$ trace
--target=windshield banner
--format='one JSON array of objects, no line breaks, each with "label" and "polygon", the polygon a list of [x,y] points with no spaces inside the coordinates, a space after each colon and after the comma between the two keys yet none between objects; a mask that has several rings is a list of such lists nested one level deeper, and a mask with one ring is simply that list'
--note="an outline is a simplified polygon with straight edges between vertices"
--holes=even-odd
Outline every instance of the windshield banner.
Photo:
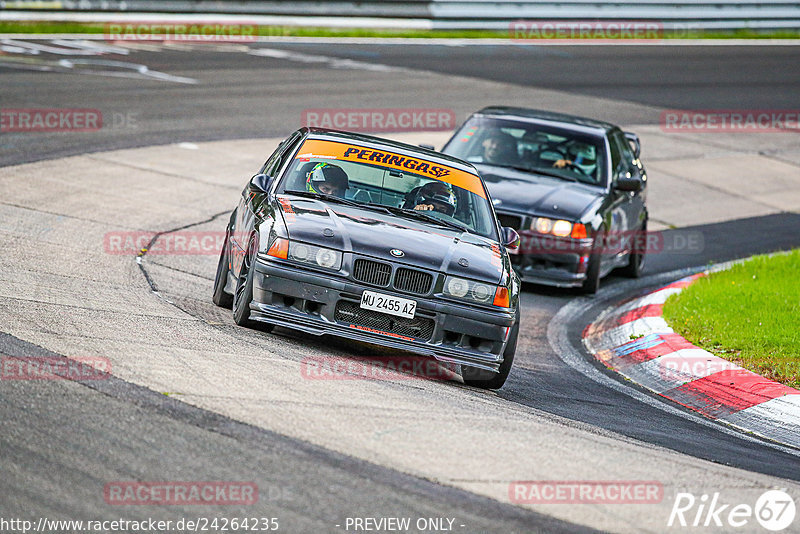
[{"label": "windshield banner", "polygon": [[418,175],[427,176],[442,181],[471,192],[485,199],[486,194],[481,181],[477,175],[438,163],[434,163],[423,159],[400,155],[392,152],[332,141],[316,140],[311,139],[304,142],[296,158],[301,161],[313,159],[339,160],[375,164],[399,170],[412,171]]}]

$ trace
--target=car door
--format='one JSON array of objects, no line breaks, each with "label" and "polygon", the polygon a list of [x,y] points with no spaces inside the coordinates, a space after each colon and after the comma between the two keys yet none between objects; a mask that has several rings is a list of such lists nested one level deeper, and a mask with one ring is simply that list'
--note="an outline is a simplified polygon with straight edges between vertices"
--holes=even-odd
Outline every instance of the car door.
[{"label": "car door", "polygon": [[[621,156],[621,167],[620,174],[642,180],[643,170],[637,163],[637,158],[628,140],[622,131],[617,130],[614,134],[614,139],[619,148]],[[640,229],[645,213],[644,201],[645,193],[643,189],[639,191],[629,192],[623,195],[626,199],[624,206],[628,223],[627,231],[634,232]]]},{"label": "car door", "polygon": [[[264,198],[259,198],[249,189],[249,180],[243,189],[237,207],[234,228],[232,235],[231,260],[232,272],[238,273],[255,224],[256,207],[253,202],[261,202]],[[302,136],[301,132],[297,131],[279,145],[262,167],[259,172],[268,176],[275,177],[283,166],[289,153],[296,147],[298,141]]]},{"label": "car door", "polygon": [[629,214],[630,214],[628,193],[617,190],[616,184],[620,176],[625,176],[629,171],[623,153],[613,132],[606,138],[609,144],[611,165],[611,178],[608,208],[604,216],[606,228],[606,234],[601,257],[601,273],[605,273],[617,264],[619,256],[625,252],[621,242],[630,228]]}]

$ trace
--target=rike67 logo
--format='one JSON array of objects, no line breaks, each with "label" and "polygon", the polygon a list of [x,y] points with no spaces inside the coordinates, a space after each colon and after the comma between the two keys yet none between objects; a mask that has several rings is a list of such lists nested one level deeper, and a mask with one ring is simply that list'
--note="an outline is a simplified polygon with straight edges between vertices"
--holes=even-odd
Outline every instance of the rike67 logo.
[{"label": "rike67 logo", "polygon": [[727,531],[732,528],[739,529],[743,532],[759,532],[756,523],[768,531],[777,532],[787,529],[795,521],[796,507],[794,500],[787,492],[780,490],[768,490],[756,500],[755,505],[726,503],[720,497],[720,493],[716,492],[711,495],[704,494],[698,498],[694,494],[681,492],[677,494],[667,523],[667,527],[720,527]]}]

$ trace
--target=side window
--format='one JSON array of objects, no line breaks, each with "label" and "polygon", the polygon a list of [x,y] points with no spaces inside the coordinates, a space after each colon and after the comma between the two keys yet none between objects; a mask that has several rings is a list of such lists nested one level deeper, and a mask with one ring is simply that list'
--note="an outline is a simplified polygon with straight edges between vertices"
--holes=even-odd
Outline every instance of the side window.
[{"label": "side window", "polygon": [[612,161],[612,171],[613,173],[612,180],[615,181],[618,174],[623,174],[627,172],[633,172],[633,162],[635,159],[633,152],[627,140],[620,131],[613,132],[609,139],[611,145]]},{"label": "side window", "polygon": [[299,131],[293,134],[289,139],[280,144],[276,150],[264,165],[261,172],[269,176],[274,177],[285,161],[285,155],[293,150],[299,140],[302,136]]},{"label": "side window", "polygon": [[276,149],[263,165],[260,171],[260,173],[269,175],[268,170],[272,168],[277,160],[280,159],[279,157],[286,143],[285,140],[280,143]]},{"label": "side window", "polygon": [[633,151],[628,141],[625,137],[621,132],[616,132],[615,137],[620,148],[621,155],[623,160],[627,166],[632,166],[635,159]]},{"label": "side window", "polygon": [[612,135],[613,136],[609,136],[608,140],[610,147],[611,156],[611,160],[612,180],[616,180],[616,175],[622,160],[622,155],[618,144],[616,140],[616,136]]}]

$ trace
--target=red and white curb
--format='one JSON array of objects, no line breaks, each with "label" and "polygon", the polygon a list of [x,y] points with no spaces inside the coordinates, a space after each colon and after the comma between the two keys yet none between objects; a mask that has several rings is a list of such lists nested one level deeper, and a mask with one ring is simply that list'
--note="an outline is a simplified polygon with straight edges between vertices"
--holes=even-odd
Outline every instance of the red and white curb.
[{"label": "red and white curb", "polygon": [[800,448],[800,391],[760,376],[695,346],[673,331],[662,317],[663,304],[669,296],[679,292],[705,274],[701,273],[677,281],[646,295],[625,301],[602,314],[583,331],[583,341],[588,350],[607,367],[664,397],[711,418],[775,441]]}]

